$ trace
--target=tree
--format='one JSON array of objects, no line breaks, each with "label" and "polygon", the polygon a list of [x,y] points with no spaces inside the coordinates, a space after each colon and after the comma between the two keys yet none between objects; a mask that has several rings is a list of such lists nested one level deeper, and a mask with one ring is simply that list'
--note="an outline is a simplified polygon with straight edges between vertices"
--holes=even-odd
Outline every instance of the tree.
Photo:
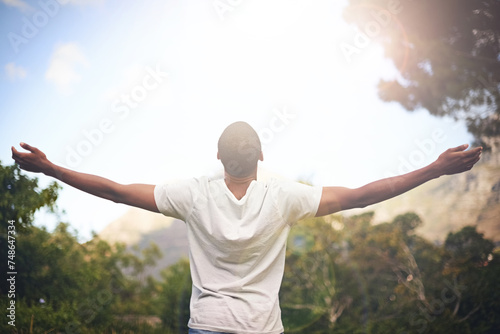
[{"label": "tree", "polygon": [[[15,283],[10,285],[5,276],[1,284],[0,304],[4,309],[13,302],[15,303],[15,327],[8,325],[6,320],[0,323],[0,332],[31,332],[32,324],[35,332],[86,333],[127,332],[144,332],[153,333],[153,328],[137,323],[130,323],[116,320],[132,312],[139,315],[153,311],[151,306],[152,292],[141,280],[140,276],[146,266],[154,265],[160,253],[154,245],[144,250],[141,258],[127,252],[124,244],[111,245],[95,236],[92,240],[82,244],[78,242],[77,233],[71,229],[67,223],[60,223],[53,232],[34,226],[34,215],[37,210],[44,208],[54,211],[59,188],[54,182],[46,189],[38,189],[38,179],[31,179],[21,173],[17,166],[4,166],[0,165],[0,214],[2,218],[2,234],[0,249],[3,276],[9,271],[15,271]],[[14,246],[15,254],[12,258],[13,267],[6,270],[8,246]],[[15,234],[9,233],[7,220],[15,221]],[[133,272],[138,278],[127,276],[124,272],[127,267],[133,267]],[[5,236],[12,236],[9,240]]]},{"label": "tree", "polygon": [[341,285],[337,285],[339,272],[343,269],[338,260],[341,255],[342,244],[341,235],[338,231],[332,228],[332,224],[339,224],[340,216],[328,216],[306,220],[301,222],[294,227],[289,237],[284,277],[280,291],[282,315],[286,332],[306,332],[310,333],[325,329],[332,330],[339,318],[352,301],[350,295],[345,294]]},{"label": "tree", "polygon": [[500,321],[491,315],[500,313],[500,295],[495,282],[500,274],[500,254],[494,252],[494,243],[490,240],[484,239],[483,234],[479,233],[474,226],[467,226],[455,233],[449,233],[444,244],[443,267],[443,274],[462,288],[454,304],[451,316],[454,321],[483,333],[494,333],[500,326]]},{"label": "tree", "polygon": [[385,101],[396,101],[409,111],[423,108],[437,116],[449,116],[466,121],[469,131],[483,145],[500,136],[500,2],[496,0],[471,1],[467,0],[422,0],[418,1],[404,0],[350,0],[344,14],[346,20],[357,25],[362,32],[364,39],[377,39],[384,47],[386,56],[393,61],[399,72],[398,79],[389,81],[383,80],[379,83],[379,95]]},{"label": "tree", "polygon": [[280,293],[283,320],[286,332],[295,333],[448,333],[452,332],[469,333],[494,333],[500,324],[494,315],[500,312],[500,297],[495,286],[500,270],[499,254],[494,252],[493,243],[485,238],[472,227],[466,227],[455,233],[451,233],[444,244],[440,246],[425,240],[416,233],[416,229],[423,223],[417,215],[410,212],[396,217],[389,223],[372,224],[373,212],[351,217],[328,216],[299,222],[291,231],[288,246],[284,279]]},{"label": "tree", "polygon": [[192,282],[190,274],[189,260],[182,258],[175,264],[161,271],[161,281],[155,283],[156,298],[155,300],[164,329],[173,333],[186,333],[188,330],[187,325],[189,318],[189,310]]},{"label": "tree", "polygon": [[22,174],[20,169],[17,165],[5,166],[0,162],[0,208],[1,232],[3,236],[7,230],[6,223],[9,220],[16,220],[16,233],[22,233],[25,228],[32,225],[35,212],[43,207],[45,207],[53,212],[55,208],[58,192],[61,188],[56,182],[52,182],[47,188],[43,189],[39,188],[37,179],[29,179],[26,175]]},{"label": "tree", "polygon": [[[427,286],[423,271],[419,263],[420,257],[416,250],[424,248],[430,250],[425,256],[427,262],[433,263],[427,257],[438,250],[413,232],[422,223],[419,217],[413,213],[409,213],[395,217],[392,222],[372,225],[373,213],[358,217],[351,217],[345,221],[345,237],[348,244],[345,261],[346,266],[350,269],[341,281],[352,295],[353,303],[340,319],[337,328],[341,334],[362,330],[373,333],[399,333],[407,327],[410,319],[408,315],[416,311],[418,303],[427,304]],[[358,227],[360,218],[364,218],[364,225]]]},{"label": "tree", "polygon": [[[20,169],[17,165],[5,166],[0,163],[0,259],[0,269],[3,275],[12,270],[7,270],[7,265],[8,245],[10,245],[12,254],[16,253],[16,241],[18,236],[24,234],[33,222],[35,212],[43,207],[52,211],[54,210],[58,192],[60,186],[54,182],[44,189],[38,188],[38,179],[31,179],[22,174]],[[1,280],[0,285],[0,294],[5,295],[8,290],[6,278]],[[12,259],[14,263],[20,257],[15,255]],[[9,225],[12,227],[10,230]]]}]

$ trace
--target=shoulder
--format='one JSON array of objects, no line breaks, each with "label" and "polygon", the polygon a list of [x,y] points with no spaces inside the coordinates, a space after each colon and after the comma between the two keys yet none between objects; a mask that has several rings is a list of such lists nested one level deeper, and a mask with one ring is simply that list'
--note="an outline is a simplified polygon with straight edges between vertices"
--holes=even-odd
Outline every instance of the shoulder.
[{"label": "shoulder", "polygon": [[284,220],[290,223],[294,223],[299,220],[306,218],[313,217],[317,211],[321,197],[322,187],[313,186],[295,181],[285,180],[269,180],[269,185],[273,193],[279,211]]},{"label": "shoulder", "polygon": [[156,185],[156,187],[164,187],[162,188],[169,187],[175,187],[192,188],[196,188],[207,184],[211,181],[210,180],[209,178],[205,176],[200,176],[202,177],[195,177],[180,179],[169,180],[161,182]]},{"label": "shoulder", "polygon": [[160,183],[155,186],[155,197],[160,198],[169,197],[173,198],[186,199],[190,197],[193,197],[207,189],[210,181],[208,177],[203,176],[201,177],[195,177],[183,179],[174,180],[166,181]]},{"label": "shoulder", "polygon": [[319,187],[314,186],[301,182],[284,179],[271,178],[265,182],[270,188],[275,189],[279,191],[286,192],[304,192],[313,191]]},{"label": "shoulder", "polygon": [[155,188],[154,194],[157,206],[160,212],[167,216],[169,216],[183,220],[190,215],[195,203],[200,199],[204,198],[208,188],[209,180],[207,177],[196,177],[193,178],[169,181],[158,184]]},{"label": "shoulder", "polygon": [[307,184],[295,181],[284,179],[271,178],[265,181],[264,183],[268,191],[273,195],[278,203],[282,203],[286,202],[291,203],[298,202],[310,199],[317,201],[321,196],[322,191],[322,187],[314,186]]}]

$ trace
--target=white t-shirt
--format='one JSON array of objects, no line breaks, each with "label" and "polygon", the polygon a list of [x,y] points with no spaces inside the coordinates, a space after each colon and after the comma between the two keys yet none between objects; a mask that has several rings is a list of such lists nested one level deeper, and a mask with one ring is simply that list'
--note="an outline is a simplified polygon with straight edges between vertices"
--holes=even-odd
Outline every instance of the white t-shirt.
[{"label": "white t-shirt", "polygon": [[272,179],[266,182],[252,181],[244,197],[238,200],[227,187],[223,179],[210,180],[206,177],[155,186],[155,199],[158,209],[165,215],[186,221],[189,246],[190,269],[193,283],[190,307],[190,320],[188,324],[189,328],[234,333],[271,334],[283,332],[278,294],[284,271],[286,242],[291,225],[300,219],[312,217],[316,214],[321,196],[321,187],[313,187],[295,182]]}]

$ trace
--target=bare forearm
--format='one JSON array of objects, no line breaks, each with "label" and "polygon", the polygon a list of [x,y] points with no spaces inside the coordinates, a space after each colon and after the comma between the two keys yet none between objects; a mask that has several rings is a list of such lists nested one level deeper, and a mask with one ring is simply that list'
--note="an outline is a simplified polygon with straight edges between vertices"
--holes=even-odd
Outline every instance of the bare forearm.
[{"label": "bare forearm", "polygon": [[108,179],[98,176],[75,171],[50,163],[49,168],[43,173],[49,176],[53,177],[73,187],[93,195],[116,202],[120,202],[120,201],[117,195],[117,190],[121,185]]},{"label": "bare forearm", "polygon": [[358,189],[360,194],[364,194],[360,198],[357,207],[363,207],[389,199],[404,193],[424,183],[441,176],[434,164],[431,164],[427,166],[409,173],[379,180],[368,184]]},{"label": "bare forearm", "polygon": [[436,167],[434,163],[428,166],[406,174],[379,180],[354,189],[342,187],[324,187],[320,204],[316,215],[321,216],[344,210],[356,208],[362,208],[372,204],[384,201],[404,193],[424,183],[442,175]]}]

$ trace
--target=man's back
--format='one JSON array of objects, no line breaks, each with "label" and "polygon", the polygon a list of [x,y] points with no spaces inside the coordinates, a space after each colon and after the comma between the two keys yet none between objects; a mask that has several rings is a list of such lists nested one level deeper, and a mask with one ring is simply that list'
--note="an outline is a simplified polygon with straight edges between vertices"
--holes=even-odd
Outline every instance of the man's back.
[{"label": "man's back", "polygon": [[243,197],[239,201],[228,188],[223,180],[210,180],[206,178],[199,178],[173,184],[155,187],[155,196],[158,207],[162,213],[184,220],[187,224],[190,253],[191,272],[193,280],[190,327],[207,330],[236,333],[283,333],[278,295],[284,268],[286,242],[291,225],[299,219],[315,215],[321,195],[321,188],[315,188],[293,182],[283,182],[272,179],[267,182],[252,181]]}]

